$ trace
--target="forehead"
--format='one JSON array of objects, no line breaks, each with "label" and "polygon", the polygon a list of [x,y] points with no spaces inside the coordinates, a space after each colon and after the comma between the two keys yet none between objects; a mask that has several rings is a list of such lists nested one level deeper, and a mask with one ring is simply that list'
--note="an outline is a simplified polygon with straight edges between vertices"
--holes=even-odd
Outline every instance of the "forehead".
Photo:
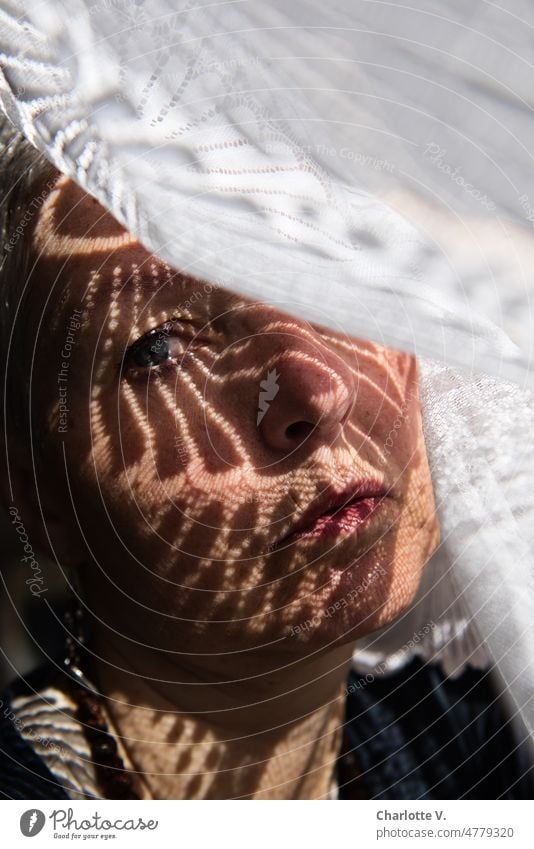
[{"label": "forehead", "polygon": [[61,175],[42,205],[37,216],[32,238],[32,249],[39,272],[40,280],[61,289],[65,284],[75,298],[88,297],[91,302],[104,304],[124,291],[144,300],[152,296],[162,287],[185,294],[201,284],[197,279],[177,271],[149,251],[129,232],[95,199],[68,177]]},{"label": "forehead", "polygon": [[94,198],[82,190],[76,183],[65,176],[60,176],[41,207],[34,233],[34,248],[41,254],[59,259],[77,258],[104,253],[139,244],[131,234]]},{"label": "forehead", "polygon": [[[196,315],[205,320],[241,308],[254,307],[255,311],[260,309],[265,318],[276,319],[281,331],[309,324],[252,299],[177,271],[149,251],[96,200],[68,177],[61,175],[39,209],[34,226],[32,247],[39,279],[48,303],[48,292],[60,294],[62,311],[83,306],[85,319],[95,312],[99,315],[111,313],[114,328],[118,317],[126,316],[131,323],[131,333],[141,332],[163,322],[176,311],[186,317]],[[381,347],[361,340],[349,339],[341,329],[333,331],[312,322],[311,326],[325,332],[331,337],[373,348]],[[51,301],[58,319],[58,301],[54,296]],[[119,298],[122,308],[118,312]]]}]

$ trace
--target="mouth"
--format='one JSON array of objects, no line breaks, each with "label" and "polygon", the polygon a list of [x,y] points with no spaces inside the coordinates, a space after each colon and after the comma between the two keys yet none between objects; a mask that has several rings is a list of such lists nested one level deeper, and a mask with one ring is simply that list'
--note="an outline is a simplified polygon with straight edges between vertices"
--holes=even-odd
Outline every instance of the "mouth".
[{"label": "mouth", "polygon": [[347,536],[354,533],[371,519],[378,511],[388,496],[389,490],[378,481],[366,481],[357,483],[339,493],[329,491],[314,501],[290,529],[272,548],[276,549],[302,539],[342,536]]}]

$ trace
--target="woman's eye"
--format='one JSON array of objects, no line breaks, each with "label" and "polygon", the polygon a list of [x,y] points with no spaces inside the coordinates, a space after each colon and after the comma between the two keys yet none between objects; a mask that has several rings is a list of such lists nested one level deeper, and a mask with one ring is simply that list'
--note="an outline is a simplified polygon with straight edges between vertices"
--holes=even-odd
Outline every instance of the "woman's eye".
[{"label": "woman's eye", "polygon": [[148,368],[156,366],[169,359],[171,355],[168,334],[157,330],[153,330],[146,334],[138,340],[127,350],[125,358],[125,364]]},{"label": "woman's eye", "polygon": [[195,351],[199,351],[214,344],[214,337],[205,326],[201,330],[192,322],[176,319],[169,319],[166,323],[147,332],[126,349],[119,369],[123,373],[130,370],[134,373],[138,370],[150,370],[166,364],[184,364],[184,356]]}]

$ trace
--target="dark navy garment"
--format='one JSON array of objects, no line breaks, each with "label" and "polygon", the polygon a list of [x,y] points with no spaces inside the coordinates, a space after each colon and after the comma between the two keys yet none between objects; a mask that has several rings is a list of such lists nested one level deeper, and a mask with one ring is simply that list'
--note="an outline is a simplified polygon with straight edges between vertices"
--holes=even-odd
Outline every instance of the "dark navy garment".
[{"label": "dark navy garment", "polygon": [[[445,678],[439,666],[415,660],[394,675],[376,677],[368,683],[354,671],[349,675],[344,748],[349,753],[338,761],[339,798],[414,799],[534,799],[534,770],[519,749],[499,704],[487,673],[468,669],[456,679]],[[0,713],[0,798],[23,799],[69,799],[41,759],[19,733],[10,714],[10,700],[16,694],[30,691],[20,680],[3,695]],[[28,677],[28,684],[35,690],[47,685],[53,677],[53,668],[44,666]],[[352,759],[361,777],[355,780],[349,766]]]},{"label": "dark navy garment", "polygon": [[367,798],[386,799],[534,799],[534,767],[526,759],[526,746],[519,747],[492,686],[489,673],[468,668],[458,678],[446,678],[439,666],[416,659],[394,675],[376,677],[370,683],[353,671],[349,677],[346,711],[345,748],[353,753],[362,777],[358,782],[352,782],[341,761],[338,771],[341,799],[358,798],[358,787],[363,784]]}]

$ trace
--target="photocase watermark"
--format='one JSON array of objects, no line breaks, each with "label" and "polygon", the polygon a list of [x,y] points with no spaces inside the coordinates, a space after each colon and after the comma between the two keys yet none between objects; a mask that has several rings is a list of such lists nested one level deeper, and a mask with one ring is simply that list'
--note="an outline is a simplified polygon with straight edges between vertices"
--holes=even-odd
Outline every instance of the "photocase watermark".
[{"label": "photocase watermark", "polygon": [[186,465],[189,455],[184,438],[182,436],[176,435],[174,439],[174,443],[177,456],[182,465]]},{"label": "photocase watermark", "polygon": [[40,809],[30,809],[22,814],[19,822],[21,833],[27,837],[33,837],[40,833],[45,824],[46,820],[45,814]]},{"label": "photocase watermark", "polygon": [[[387,662],[382,661],[371,671],[362,676],[348,685],[345,691],[346,696],[374,682],[376,678],[383,674],[388,670],[388,666]],[[435,621],[430,621],[412,636],[399,650],[395,652],[395,655],[406,653],[410,651],[423,640],[426,635],[427,635],[437,627]]]},{"label": "photocase watermark", "polygon": [[36,197],[32,199],[19,223],[15,229],[9,241],[4,244],[5,251],[10,252],[14,249],[19,240],[24,234],[25,230],[32,220],[39,209],[46,199],[55,184],[56,180],[48,180],[46,184],[46,188]]},{"label": "photocase watermark", "polygon": [[175,72],[163,71],[158,81],[160,85],[171,89],[182,86],[187,72],[189,72],[196,77],[211,73],[220,74],[225,74],[241,67],[262,66],[263,63],[259,56],[252,55],[226,59],[219,61],[211,59],[207,61],[202,61],[202,59],[197,63],[189,65],[186,72],[182,70]]},{"label": "photocase watermark", "polygon": [[488,198],[486,194],[482,192],[466,180],[461,173],[461,167],[454,168],[444,160],[448,150],[443,148],[438,144],[434,142],[429,142],[426,146],[423,155],[442,172],[446,174],[455,183],[468,194],[483,205],[487,210],[496,211],[496,204]]},{"label": "photocase watermark", "polygon": [[258,402],[257,425],[259,425],[277,394],[279,390],[278,381],[279,375],[275,369],[268,372],[266,379],[260,382],[260,389]]},{"label": "photocase watermark", "polygon": [[527,194],[523,193],[518,199],[522,209],[525,213],[526,220],[532,224],[534,224],[534,209]]},{"label": "photocase watermark", "polygon": [[69,408],[67,395],[70,361],[73,347],[76,342],[75,332],[80,328],[81,324],[80,320],[82,313],[82,309],[74,309],[73,314],[70,316],[68,325],[67,332],[61,353],[61,368],[57,375],[58,393],[58,411],[59,415],[58,432],[63,433],[67,433]]},{"label": "photocase watermark", "polygon": [[51,751],[58,757],[66,757],[66,749],[50,737],[44,737],[36,732],[33,726],[27,725],[21,717],[17,716],[11,705],[6,705],[2,698],[0,700],[0,710],[5,718],[13,724],[19,733],[27,738],[30,738],[32,742],[37,743]]},{"label": "photocase watermark", "polygon": [[89,838],[98,838],[105,840],[117,838],[117,832],[147,831],[155,831],[159,825],[159,821],[136,816],[111,819],[94,810],[88,811],[84,807],[84,814],[80,814],[80,819],[75,819],[73,807],[52,810],[48,817],[39,809],[32,808],[24,812],[20,819],[20,830],[25,837],[32,837],[39,833],[46,824],[46,819],[50,821],[54,834],[54,838],[79,839],[84,841]]},{"label": "photocase watermark", "polygon": [[206,294],[210,294],[221,288],[215,284],[209,283],[205,283],[202,288],[194,291],[187,300],[178,304],[174,310],[177,317],[169,319],[154,332],[155,340],[149,351],[155,353],[160,353],[161,347],[168,338],[180,316],[189,312],[191,307],[203,299]]},{"label": "photocase watermark", "polygon": [[[65,809],[54,809],[48,817],[52,822],[54,833],[62,829],[66,834],[56,836],[69,836],[73,838],[82,836],[76,834],[77,831],[84,832],[93,831],[100,832],[129,831],[154,831],[159,826],[159,821],[151,819],[146,820],[140,816],[136,816],[111,820],[96,812],[87,813],[82,819],[75,819],[73,808]],[[105,833],[99,836],[105,838]],[[110,838],[114,834],[108,834]]]},{"label": "photocase watermark", "polygon": [[403,424],[406,420],[408,416],[409,402],[405,399],[395,419],[382,448],[382,455],[379,459],[380,463],[384,464],[391,453],[394,445],[398,437],[399,432]]},{"label": "photocase watermark", "polygon": [[25,555],[21,558],[21,562],[28,563],[33,574],[24,581],[29,586],[31,594],[37,597],[48,590],[44,585],[44,580],[39,563],[35,556],[34,552],[18,510],[14,505],[9,509],[14,527],[24,548]]},{"label": "photocase watermark", "polygon": [[[160,353],[163,345],[167,343],[168,339],[176,325],[180,315],[189,312],[191,307],[200,301],[207,295],[211,294],[220,288],[217,284],[209,283],[204,283],[202,288],[194,291],[187,300],[178,304],[174,310],[176,317],[168,320],[154,332],[154,341],[150,348],[150,352],[156,355]],[[174,444],[176,453],[179,460],[182,465],[186,465],[189,455],[184,438],[178,434],[174,438]]]},{"label": "photocase watermark", "polygon": [[246,504],[257,504],[265,507],[266,502],[267,500],[265,490],[261,490],[257,492],[237,493],[229,492],[213,494],[212,499],[213,501],[222,503],[226,505],[230,504],[236,508]]},{"label": "photocase watermark", "polygon": [[338,147],[322,144],[306,146],[300,146],[299,150],[310,155],[326,158],[338,158],[352,162],[377,171],[385,171],[392,173],[395,169],[395,164],[385,158],[378,158],[347,147],[337,148]]},{"label": "photocase watermark", "polygon": [[150,348],[151,353],[159,354],[163,346],[167,341],[181,315],[190,311],[192,306],[202,300],[204,296],[220,288],[216,284],[206,283],[202,288],[193,292],[186,301],[179,303],[174,310],[176,317],[169,319],[158,328],[154,330],[154,341]]},{"label": "photocase watermark", "polygon": [[332,604],[322,612],[306,620],[298,625],[292,627],[286,632],[286,636],[291,637],[319,627],[324,620],[332,616],[341,609],[345,608],[359,595],[367,591],[369,587],[373,584],[377,577],[386,575],[386,570],[380,565],[369,578],[364,578],[361,583],[352,588],[345,596]]},{"label": "photocase watermark", "polygon": [[124,24],[129,25],[132,30],[151,25],[151,17],[144,9],[144,0],[130,0],[126,4],[120,0],[98,0],[93,4],[89,5],[87,8],[88,15],[97,17],[105,13],[111,11],[121,18]]}]

